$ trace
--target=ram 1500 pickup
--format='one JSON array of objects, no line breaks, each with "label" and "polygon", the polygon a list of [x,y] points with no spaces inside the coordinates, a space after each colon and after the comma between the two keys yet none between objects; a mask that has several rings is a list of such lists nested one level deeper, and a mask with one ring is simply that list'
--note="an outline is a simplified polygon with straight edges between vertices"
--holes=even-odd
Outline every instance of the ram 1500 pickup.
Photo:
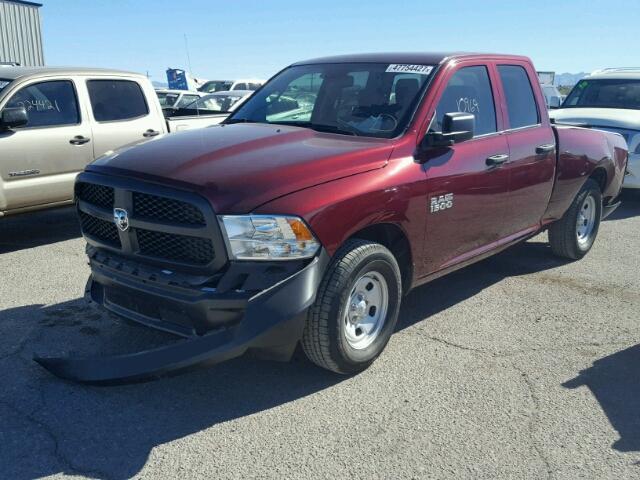
[{"label": "ram 1500 pickup", "polygon": [[[366,368],[380,355],[394,330],[403,294],[417,286],[493,254],[548,229],[552,252],[565,258],[580,259],[592,248],[602,219],[616,207],[627,162],[626,141],[618,134],[550,123],[535,69],[526,57],[468,54],[372,54],[324,58],[297,63],[281,71],[219,126],[167,136],[104,157],[88,166],[76,182],[77,204],[92,272],[86,291],[94,303],[124,318],[185,337],[174,344],[133,354],[107,357],[35,358],[42,365],[60,377],[94,383],[137,381],[205,362],[216,363],[253,350],[281,359],[289,358],[299,343],[312,362],[335,372],[350,374]],[[300,108],[296,98],[304,98],[309,108]]]}]

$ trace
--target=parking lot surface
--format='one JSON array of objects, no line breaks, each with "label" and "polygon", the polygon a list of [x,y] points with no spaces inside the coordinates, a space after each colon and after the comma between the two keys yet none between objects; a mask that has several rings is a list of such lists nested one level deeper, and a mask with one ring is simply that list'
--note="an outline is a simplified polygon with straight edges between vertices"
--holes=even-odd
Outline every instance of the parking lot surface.
[{"label": "parking lot surface", "polygon": [[298,354],[292,363],[268,362],[249,357],[144,384],[115,387],[88,387],[63,382],[49,375],[30,359],[35,354],[135,351],[173,338],[119,322],[88,307],[81,298],[88,271],[74,211],[65,209],[0,220],[0,478],[21,479],[68,476],[112,479],[139,478],[596,478],[640,478],[640,195],[626,195],[624,205],[602,225],[597,243],[586,259],[572,264],[552,257],[544,235],[416,290],[405,299],[397,331],[381,358],[368,371],[353,377],[340,377],[315,367]]}]

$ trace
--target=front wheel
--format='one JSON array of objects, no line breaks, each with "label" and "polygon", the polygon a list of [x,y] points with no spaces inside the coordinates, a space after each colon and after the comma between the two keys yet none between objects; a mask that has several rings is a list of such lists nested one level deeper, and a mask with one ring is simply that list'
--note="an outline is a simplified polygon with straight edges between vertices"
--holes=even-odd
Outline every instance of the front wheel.
[{"label": "front wheel", "polygon": [[549,230],[549,240],[553,253],[562,257],[576,260],[585,256],[591,248],[597,236],[600,224],[602,212],[602,195],[598,184],[590,178],[584,185],[563,217],[552,225]]},{"label": "front wheel", "polygon": [[400,270],[393,254],[382,245],[362,240],[350,240],[335,254],[319,288],[315,302],[310,309],[302,341],[303,350],[310,360],[320,366],[338,373],[349,374],[356,373],[368,367],[383,351],[395,327],[400,306],[402,291]]}]

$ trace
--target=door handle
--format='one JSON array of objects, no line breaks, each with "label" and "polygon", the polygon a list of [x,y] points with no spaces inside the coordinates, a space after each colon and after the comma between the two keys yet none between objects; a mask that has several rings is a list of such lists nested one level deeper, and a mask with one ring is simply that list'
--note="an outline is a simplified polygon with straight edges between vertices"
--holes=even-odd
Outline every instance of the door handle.
[{"label": "door handle", "polygon": [[537,146],[535,152],[539,155],[546,154],[555,151],[555,144],[545,144]]},{"label": "door handle", "polygon": [[154,137],[160,134],[160,132],[152,129],[149,129],[143,133],[143,136],[147,138]]},{"label": "door handle", "polygon": [[76,136],[70,140],[69,141],[70,144],[75,145],[82,145],[87,143],[90,142],[90,139],[79,135],[77,136]]},{"label": "door handle", "polygon": [[509,158],[509,155],[505,154],[498,154],[491,156],[486,159],[486,165],[489,166],[496,166],[504,164]]}]

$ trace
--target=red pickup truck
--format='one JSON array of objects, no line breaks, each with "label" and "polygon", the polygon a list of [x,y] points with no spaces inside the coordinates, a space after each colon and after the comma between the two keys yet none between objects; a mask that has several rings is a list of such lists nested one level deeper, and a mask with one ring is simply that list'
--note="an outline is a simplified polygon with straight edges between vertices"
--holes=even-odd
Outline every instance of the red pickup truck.
[{"label": "red pickup truck", "polygon": [[534,67],[526,57],[484,54],[368,54],[325,58],[296,63],[278,73],[220,126],[170,135],[99,159],[76,179],[77,205],[92,272],[87,291],[92,301],[121,317],[182,336],[186,339],[158,349],[113,357],[36,358],[39,363],[60,377],[94,383],[134,381],[205,362],[215,363],[255,350],[279,359],[288,359],[298,344],[315,364],[346,375],[365,369],[381,354],[395,327],[403,294],[415,287],[484,258],[547,229],[553,253],[578,260],[592,248],[601,220],[617,206],[627,160],[626,142],[618,134],[550,123]]}]

